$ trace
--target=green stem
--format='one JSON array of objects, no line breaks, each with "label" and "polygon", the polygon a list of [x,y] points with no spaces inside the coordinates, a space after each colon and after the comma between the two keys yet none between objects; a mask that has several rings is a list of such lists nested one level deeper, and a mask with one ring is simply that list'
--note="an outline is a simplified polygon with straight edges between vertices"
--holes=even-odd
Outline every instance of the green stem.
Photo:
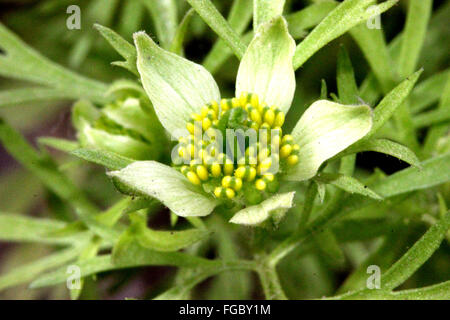
[{"label": "green stem", "polygon": [[263,288],[266,299],[271,300],[288,300],[281,286],[275,266],[270,264],[271,263],[262,262],[257,271]]},{"label": "green stem", "polygon": [[190,4],[204,21],[223,39],[238,58],[240,60],[244,54],[246,47],[242,42],[239,35],[235,31],[215,7],[210,0],[187,0]]}]

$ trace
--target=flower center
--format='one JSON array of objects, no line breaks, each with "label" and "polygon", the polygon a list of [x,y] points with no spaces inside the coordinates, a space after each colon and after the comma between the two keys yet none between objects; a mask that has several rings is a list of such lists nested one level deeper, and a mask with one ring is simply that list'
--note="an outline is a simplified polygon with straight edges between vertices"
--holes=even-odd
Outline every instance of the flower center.
[{"label": "flower center", "polygon": [[174,166],[192,183],[196,185],[202,185],[204,190],[221,199],[231,199],[248,204],[259,203],[271,193],[277,192],[279,188],[278,177],[287,167],[295,165],[298,161],[299,146],[294,143],[291,135],[282,135],[282,126],[285,120],[285,114],[275,106],[269,106],[260,100],[256,94],[242,93],[239,98],[223,99],[219,103],[215,101],[203,106],[199,114],[193,113],[186,126],[189,134],[180,138],[173,157]]}]

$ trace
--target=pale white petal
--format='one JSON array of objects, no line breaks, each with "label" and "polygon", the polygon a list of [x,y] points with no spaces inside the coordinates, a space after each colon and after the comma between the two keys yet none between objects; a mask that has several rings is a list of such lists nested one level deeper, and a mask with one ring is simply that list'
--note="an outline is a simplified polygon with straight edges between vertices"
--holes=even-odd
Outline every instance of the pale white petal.
[{"label": "pale white petal", "polygon": [[298,164],[286,175],[286,179],[298,181],[309,179],[315,176],[322,163],[334,156],[362,138],[369,132],[372,126],[372,111],[370,107],[366,105],[344,105],[325,100],[319,100],[310,106],[305,112],[295,127],[292,133],[294,140],[300,147]]},{"label": "pale white petal", "polygon": [[234,215],[230,221],[232,223],[253,226],[259,225],[264,222],[270,218],[273,218],[277,223],[283,217],[287,210],[291,208],[293,204],[293,199],[295,192],[289,192],[291,193],[278,194],[271,197],[260,203],[260,204],[245,208],[239,211]]},{"label": "pale white petal", "polygon": [[163,126],[173,135],[178,130],[186,127],[186,122],[190,117],[193,112],[199,112],[202,106],[214,100],[219,102],[220,98],[220,92],[211,74],[203,67],[184,58],[163,49],[156,45],[150,37],[143,32],[134,33],[134,40],[137,50],[137,66],[145,91],[152,102],[156,113]]},{"label": "pale white petal", "polygon": [[286,21],[281,16],[260,26],[253,39],[249,45],[240,64],[236,82],[236,96],[240,96],[241,92],[255,93],[259,96],[260,100],[265,102],[269,105],[275,105],[285,112],[289,110],[294,95],[295,87],[295,76],[292,61],[295,49],[295,42],[288,32]]},{"label": "pale white petal", "polygon": [[217,201],[203,193],[199,188],[188,181],[181,173],[170,167],[154,161],[139,161],[131,164],[121,170],[110,172],[110,176],[117,179],[131,189],[159,200],[176,214],[180,216],[205,216],[211,213],[217,204]]}]

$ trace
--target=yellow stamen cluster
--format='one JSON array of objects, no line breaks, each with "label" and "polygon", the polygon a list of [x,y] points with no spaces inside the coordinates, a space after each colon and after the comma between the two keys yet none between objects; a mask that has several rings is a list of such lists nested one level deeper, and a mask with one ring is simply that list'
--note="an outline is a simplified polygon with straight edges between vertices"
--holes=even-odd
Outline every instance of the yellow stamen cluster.
[{"label": "yellow stamen cluster", "polygon": [[[186,126],[190,136],[180,138],[177,153],[184,164],[178,167],[182,174],[192,183],[196,185],[202,185],[218,198],[231,199],[242,195],[245,199],[245,194],[250,188],[262,192],[276,192],[278,188],[277,178],[272,169],[282,169],[286,166],[294,166],[298,161],[299,146],[294,143],[291,135],[282,135],[282,126],[285,120],[285,114],[275,106],[268,106],[259,100],[258,95],[243,93],[237,98],[223,99],[218,103],[214,101],[202,107],[200,113],[192,115]],[[245,152],[238,152],[229,157],[227,147],[229,142],[224,138],[223,144],[216,144],[214,131],[235,128],[237,123],[229,121],[232,109],[238,109],[244,116],[240,118],[239,128],[256,130],[258,138],[258,142],[245,146]],[[197,131],[205,134],[197,137]],[[274,129],[276,134],[270,134]]]}]

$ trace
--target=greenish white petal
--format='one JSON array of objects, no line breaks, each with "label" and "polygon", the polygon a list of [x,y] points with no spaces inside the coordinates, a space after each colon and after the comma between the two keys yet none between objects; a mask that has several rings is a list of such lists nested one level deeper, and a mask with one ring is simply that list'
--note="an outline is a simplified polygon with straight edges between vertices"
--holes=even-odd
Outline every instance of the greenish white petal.
[{"label": "greenish white petal", "polygon": [[211,74],[203,67],[168,51],[162,49],[147,35],[143,32],[134,33],[134,40],[137,50],[137,65],[143,86],[154,107],[156,113],[163,126],[173,135],[176,135],[176,131],[184,128],[192,113],[199,111],[203,105],[213,100],[220,101],[220,92]]},{"label": "greenish white petal", "polygon": [[239,211],[234,215],[230,221],[232,223],[245,225],[252,226],[256,226],[261,224],[271,218],[277,223],[283,218],[288,209],[292,208],[293,202],[293,198],[296,192],[289,192],[291,193],[278,194],[271,197],[257,205],[245,208]]},{"label": "greenish white petal", "polygon": [[217,204],[217,201],[203,193],[200,188],[189,182],[181,173],[170,167],[154,161],[139,161],[131,164],[121,170],[110,172],[109,175],[117,179],[128,187],[141,193],[159,200],[176,214],[183,217],[190,216],[205,216],[211,213],[214,208]]},{"label": "greenish white petal", "polygon": [[348,147],[362,138],[369,132],[372,126],[372,111],[370,107],[366,105],[345,105],[325,100],[319,100],[312,104],[305,112],[295,127],[292,133],[294,140],[300,147],[298,164],[286,175],[286,179],[298,181],[309,179],[316,175],[319,168],[324,162]]},{"label": "greenish white petal", "polygon": [[295,88],[295,76],[292,61],[295,49],[295,42],[288,32],[286,21],[281,16],[271,21],[260,26],[253,39],[249,45],[241,61],[238,72],[236,83],[236,96],[239,97],[242,92],[254,93],[258,95],[260,99],[270,105],[275,105],[284,112],[288,111],[293,99]]}]

